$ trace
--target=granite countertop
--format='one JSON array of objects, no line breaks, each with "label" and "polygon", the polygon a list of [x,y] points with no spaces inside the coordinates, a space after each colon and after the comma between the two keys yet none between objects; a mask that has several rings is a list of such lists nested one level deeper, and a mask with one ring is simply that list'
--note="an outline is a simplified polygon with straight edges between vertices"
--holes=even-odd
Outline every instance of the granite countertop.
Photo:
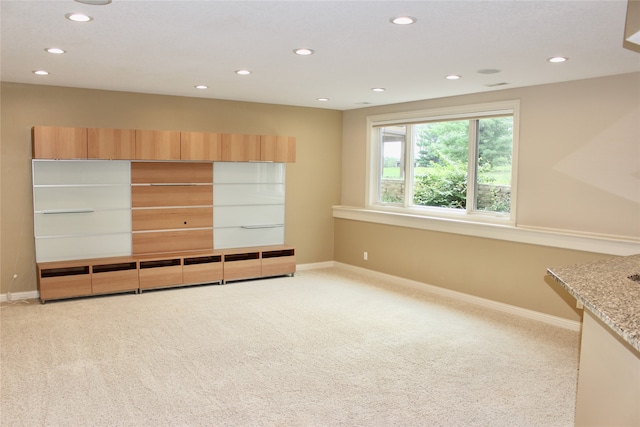
[{"label": "granite countertop", "polygon": [[602,321],[640,353],[640,254],[620,257],[578,265],[548,269],[547,272],[552,276],[573,296],[598,318]]}]

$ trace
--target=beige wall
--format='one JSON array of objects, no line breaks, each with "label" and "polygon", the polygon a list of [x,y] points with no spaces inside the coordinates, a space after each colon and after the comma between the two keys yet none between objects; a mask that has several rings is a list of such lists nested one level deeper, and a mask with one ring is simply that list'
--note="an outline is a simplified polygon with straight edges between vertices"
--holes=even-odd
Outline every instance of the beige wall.
[{"label": "beige wall", "polygon": [[[341,111],[228,101],[30,85],[2,83],[1,92],[1,215],[1,293],[12,292],[36,290],[31,185],[31,126],[38,125],[146,129],[161,129],[261,134],[291,135],[297,137],[297,163],[287,165],[286,223],[286,243],[296,246],[298,263],[326,262],[333,259],[333,222],[330,207],[340,202],[340,178],[342,115]],[[19,278],[11,284],[14,271]]]},{"label": "beige wall", "polygon": [[[347,111],[343,117],[343,140],[342,205],[365,207],[366,119],[368,115],[520,99],[520,111],[517,220],[519,225],[574,232],[610,235],[631,239],[640,239],[640,73],[446,98]],[[605,255],[577,251],[347,220],[335,219],[335,260],[574,320],[579,317],[566,293],[544,279],[547,267],[585,262]],[[362,261],[362,251],[369,251],[369,262]]]}]

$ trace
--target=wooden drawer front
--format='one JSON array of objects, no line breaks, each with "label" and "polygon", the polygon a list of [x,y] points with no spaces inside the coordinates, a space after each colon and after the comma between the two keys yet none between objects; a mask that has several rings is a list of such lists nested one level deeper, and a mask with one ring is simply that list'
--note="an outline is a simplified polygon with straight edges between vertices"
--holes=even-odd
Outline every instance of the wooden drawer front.
[{"label": "wooden drawer front", "polygon": [[179,163],[159,162],[131,162],[131,183],[135,184],[156,183],[213,183],[213,167],[211,163],[187,163],[183,162]]},{"label": "wooden drawer front", "polygon": [[181,160],[205,160],[216,161],[221,160],[221,134],[196,132],[181,132]]},{"label": "wooden drawer front", "polygon": [[144,254],[161,253],[202,250],[213,250],[213,229],[203,229],[201,230],[159,231],[157,232],[134,232],[132,236],[132,254],[137,255]]},{"label": "wooden drawer front", "polygon": [[88,159],[95,159],[128,160],[135,158],[135,130],[119,129],[111,129],[89,128],[87,137],[88,139]]},{"label": "wooden drawer front", "polygon": [[211,206],[213,202],[213,189],[211,185],[197,185],[193,186],[131,186],[132,207],[156,207],[179,206]]},{"label": "wooden drawer front", "polygon": [[132,270],[116,271],[111,272],[97,273],[92,273],[92,289],[94,294],[106,293],[137,290],[139,287],[137,268]]},{"label": "wooden drawer front", "polygon": [[213,227],[213,208],[164,208],[162,209],[134,209],[132,212],[132,231],[172,229],[192,228]]},{"label": "wooden drawer front", "polygon": [[33,158],[62,159],[87,159],[87,128],[81,128],[38,126],[37,126],[33,128]]},{"label": "wooden drawer front", "polygon": [[256,135],[228,134],[222,134],[222,161],[242,161],[261,160],[260,151],[260,136]]},{"label": "wooden drawer front", "polygon": [[83,274],[81,275],[59,276],[55,277],[41,278],[39,280],[39,287],[40,299],[43,301],[51,299],[55,299],[92,295],[91,278],[91,274]]},{"label": "wooden drawer front", "polygon": [[276,136],[262,136],[261,143],[261,160],[265,161],[282,162],[295,162],[296,158],[296,137]]},{"label": "wooden drawer front", "polygon": [[280,275],[291,274],[295,273],[296,269],[296,263],[295,256],[282,256],[284,257],[264,258],[262,260],[262,276],[273,276]]},{"label": "wooden drawer front", "polygon": [[135,158],[142,160],[180,160],[180,131],[136,130]]},{"label": "wooden drawer front", "polygon": [[188,284],[205,283],[218,282],[223,280],[223,265],[221,261],[221,257],[184,258],[183,262],[183,283]]},{"label": "wooden drawer front", "polygon": [[260,259],[249,259],[251,260],[229,261],[224,261],[224,281],[261,277],[261,264]]},{"label": "wooden drawer front", "polygon": [[183,283],[182,276],[182,265],[173,265],[164,267],[141,268],[139,271],[139,285],[140,289],[146,289],[166,287],[181,285]]}]

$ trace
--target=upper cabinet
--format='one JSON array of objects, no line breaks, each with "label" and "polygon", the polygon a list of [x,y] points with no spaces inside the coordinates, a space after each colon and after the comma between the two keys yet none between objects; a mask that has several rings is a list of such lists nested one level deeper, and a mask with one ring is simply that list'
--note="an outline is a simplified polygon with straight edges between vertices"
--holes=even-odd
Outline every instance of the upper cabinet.
[{"label": "upper cabinet", "polygon": [[81,128],[57,127],[43,126],[35,126],[33,129],[33,159],[87,159],[87,128]]},{"label": "upper cabinet", "polygon": [[94,159],[117,160],[128,160],[135,158],[135,137],[136,135],[134,130],[116,129],[106,129],[90,128],[88,131],[88,159]]},{"label": "upper cabinet", "polygon": [[207,132],[169,131],[96,128],[79,128],[36,126],[33,129],[33,159],[44,159],[136,160],[175,161],[181,160],[219,162],[259,162],[290,163],[296,161],[296,137],[237,134],[223,134]]},{"label": "upper cabinet", "polygon": [[284,162],[293,163],[296,159],[296,137],[276,136],[261,136],[261,161]]},{"label": "upper cabinet", "polygon": [[136,130],[135,159],[140,160],[180,160],[181,147],[180,146],[180,131],[174,131],[138,130]]},{"label": "upper cabinet", "polygon": [[181,149],[181,160],[201,160],[218,161],[222,160],[222,135],[215,133],[193,132],[181,132],[180,135]]},{"label": "upper cabinet", "polygon": [[233,134],[222,134],[222,161],[232,161],[236,162],[253,161],[261,161],[261,141],[259,135]]}]

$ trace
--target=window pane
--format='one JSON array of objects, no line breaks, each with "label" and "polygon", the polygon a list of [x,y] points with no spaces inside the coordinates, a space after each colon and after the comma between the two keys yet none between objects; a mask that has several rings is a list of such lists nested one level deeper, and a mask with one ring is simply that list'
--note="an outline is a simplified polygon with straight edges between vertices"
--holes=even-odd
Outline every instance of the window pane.
[{"label": "window pane", "polygon": [[513,127],[513,117],[497,117],[497,118],[478,119],[478,149],[477,172],[476,208],[480,210],[509,213],[510,209],[510,202],[512,167]]},{"label": "window pane", "polygon": [[466,209],[469,132],[469,120],[464,120],[448,121],[413,125],[414,144],[413,183],[413,201],[414,205],[461,209]]},{"label": "window pane", "polygon": [[380,148],[381,156],[380,175],[379,202],[386,203],[404,203],[404,179],[405,175],[404,170],[404,152],[406,133],[406,126],[392,126],[379,128]]}]

